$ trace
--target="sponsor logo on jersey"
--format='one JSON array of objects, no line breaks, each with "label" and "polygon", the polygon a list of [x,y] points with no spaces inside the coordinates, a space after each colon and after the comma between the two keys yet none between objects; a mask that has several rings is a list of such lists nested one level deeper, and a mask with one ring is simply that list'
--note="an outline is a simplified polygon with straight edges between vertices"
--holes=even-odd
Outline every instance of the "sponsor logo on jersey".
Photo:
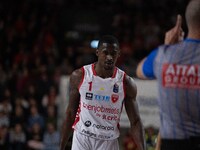
[{"label": "sponsor logo on jersey", "polygon": [[169,64],[164,64],[162,70],[162,78],[163,76],[162,85],[165,87],[171,87],[188,88],[196,88],[196,89],[200,88],[200,66],[198,65],[187,65]]},{"label": "sponsor logo on jersey", "polygon": [[109,139],[114,136],[112,135],[109,136],[105,135],[98,135],[98,138],[105,139]]},{"label": "sponsor logo on jersey", "polygon": [[85,98],[85,99],[90,100],[94,99],[93,98],[93,93],[88,93],[87,91]]},{"label": "sponsor logo on jersey", "polygon": [[85,99],[89,100],[93,100],[100,101],[109,102],[111,98],[109,97],[111,96],[99,95],[91,93],[89,93],[87,92],[85,96]]},{"label": "sponsor logo on jersey", "polygon": [[92,127],[99,129],[110,131],[108,130],[114,130],[114,127],[112,126],[107,126],[94,124],[93,123]]},{"label": "sponsor logo on jersey", "polygon": [[91,120],[90,122],[89,120],[84,123],[84,124],[86,127],[90,127],[92,123],[91,124]]},{"label": "sponsor logo on jersey", "polygon": [[119,85],[115,83],[113,87],[113,91],[114,93],[118,93],[119,89]]},{"label": "sponsor logo on jersey", "polygon": [[94,100],[100,101],[104,101],[109,102],[110,100],[110,96],[98,95],[94,95]]},{"label": "sponsor logo on jersey", "polygon": [[88,104],[83,102],[83,108],[88,109],[86,110],[93,111],[95,113],[101,112],[102,113],[115,114],[113,115],[117,114],[120,114],[120,109],[114,108],[106,107],[99,105],[94,105]]},{"label": "sponsor logo on jersey", "polygon": [[119,95],[115,94],[112,94],[111,99],[113,103],[117,102],[119,98]]},{"label": "sponsor logo on jersey", "polygon": [[105,89],[106,88],[102,87],[101,86],[100,91],[104,91]]},{"label": "sponsor logo on jersey", "polygon": [[112,135],[108,135],[110,136],[104,135],[97,135],[97,134],[87,130],[83,129],[81,132],[86,135],[92,137],[96,138],[97,137],[103,139],[109,139],[114,136]]},{"label": "sponsor logo on jersey", "polygon": [[84,129],[83,128],[82,133],[86,134],[91,137],[97,137],[97,134],[94,133],[86,130]]}]

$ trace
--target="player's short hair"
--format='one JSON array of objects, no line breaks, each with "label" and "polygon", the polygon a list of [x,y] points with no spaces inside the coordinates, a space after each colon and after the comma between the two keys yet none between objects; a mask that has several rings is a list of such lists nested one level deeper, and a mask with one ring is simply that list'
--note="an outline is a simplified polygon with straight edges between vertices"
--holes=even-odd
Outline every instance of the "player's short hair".
[{"label": "player's short hair", "polygon": [[190,0],[187,6],[185,14],[187,25],[193,27],[198,27],[199,29],[200,23],[200,0]]},{"label": "player's short hair", "polygon": [[106,35],[102,36],[99,40],[97,48],[98,48],[104,43],[113,44],[117,44],[117,46],[119,46],[119,42],[118,42],[117,38],[112,35]]}]

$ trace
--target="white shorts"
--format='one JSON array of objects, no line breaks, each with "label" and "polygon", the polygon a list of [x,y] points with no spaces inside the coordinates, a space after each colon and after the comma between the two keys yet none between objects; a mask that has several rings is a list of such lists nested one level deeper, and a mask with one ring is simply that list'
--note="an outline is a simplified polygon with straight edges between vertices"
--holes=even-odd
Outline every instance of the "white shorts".
[{"label": "white shorts", "polygon": [[119,150],[119,148],[118,139],[110,140],[103,140],[92,138],[88,136],[82,134],[74,130],[73,137],[72,145],[72,149],[70,150]]}]

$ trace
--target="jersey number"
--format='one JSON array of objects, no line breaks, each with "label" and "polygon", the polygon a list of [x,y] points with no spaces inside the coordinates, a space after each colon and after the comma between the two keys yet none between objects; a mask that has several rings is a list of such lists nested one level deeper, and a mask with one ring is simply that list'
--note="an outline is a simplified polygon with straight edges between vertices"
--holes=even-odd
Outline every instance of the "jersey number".
[{"label": "jersey number", "polygon": [[89,91],[93,90],[92,89],[92,82],[88,82],[89,86]]}]

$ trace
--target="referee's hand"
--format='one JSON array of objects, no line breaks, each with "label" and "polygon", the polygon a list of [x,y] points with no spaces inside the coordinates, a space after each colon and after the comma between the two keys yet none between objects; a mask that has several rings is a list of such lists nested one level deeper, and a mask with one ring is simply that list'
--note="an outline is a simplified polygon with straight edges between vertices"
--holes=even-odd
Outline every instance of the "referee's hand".
[{"label": "referee's hand", "polygon": [[166,32],[165,37],[164,44],[168,45],[170,44],[174,44],[183,40],[184,36],[184,33],[181,26],[182,26],[182,19],[181,15],[177,15],[176,25],[171,29],[170,30]]}]

